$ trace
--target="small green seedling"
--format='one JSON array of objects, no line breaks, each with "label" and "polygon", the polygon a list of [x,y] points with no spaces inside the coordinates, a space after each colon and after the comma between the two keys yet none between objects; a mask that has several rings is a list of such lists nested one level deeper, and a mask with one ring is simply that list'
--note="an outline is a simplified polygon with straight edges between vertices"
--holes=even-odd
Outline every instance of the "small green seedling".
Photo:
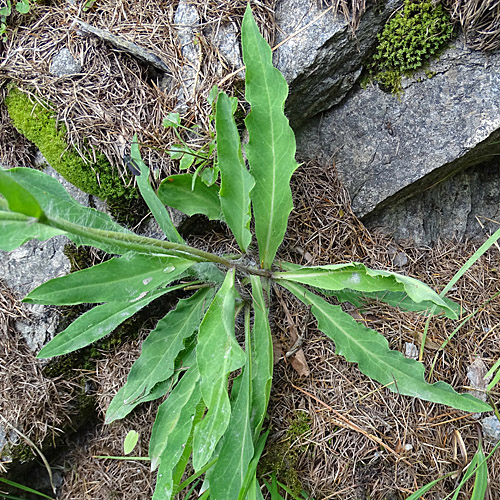
[{"label": "small green seedling", "polygon": [[[273,361],[269,308],[275,286],[281,286],[309,308],[321,331],[335,342],[337,353],[359,366],[359,370],[393,391],[471,412],[491,411],[490,406],[469,394],[459,394],[445,382],[426,383],[422,364],[390,349],[385,337],[357,322],[327,297],[334,296],[340,301],[362,301],[363,297],[376,298],[404,309],[436,313],[457,319],[459,306],[413,278],[353,263],[304,267],[277,260],[276,255],[284,237],[290,212],[293,207],[290,180],[296,168],[294,135],[283,112],[289,88],[280,72],[272,66],[272,54],[247,7],[242,23],[242,46],[246,72],[245,96],[251,109],[244,122],[250,139],[245,147],[246,162],[234,116],[234,100],[222,92],[213,97],[219,182],[208,185],[187,172],[163,180],[157,194],[148,182],[149,170],[142,160],[136,139],[131,150],[138,188],[167,239],[161,240],[140,236],[117,224],[109,216],[76,203],[56,180],[37,170],[20,168],[0,172],[0,249],[10,252],[31,239],[44,240],[63,233],[77,245],[92,245],[115,256],[108,261],[45,283],[23,298],[28,303],[67,305],[85,303],[96,304],[43,347],[38,356],[42,359],[65,354],[95,342],[112,332],[117,326],[156,299],[170,293],[184,291],[174,308],[166,313],[143,343],[141,354],[132,367],[125,385],[116,393],[105,415],[108,423],[126,416],[142,403],[167,396],[158,409],[149,445],[151,468],[158,471],[154,500],[166,500],[204,475],[202,498],[221,500],[263,499],[256,468],[267,436],[264,426],[271,388]],[[187,214],[200,212],[227,223],[241,251],[241,256],[214,254],[186,245],[172,223],[165,205],[174,206]],[[195,470],[188,480],[181,482],[188,463]],[[176,116],[168,117],[168,126],[181,126]]]},{"label": "small green seedling", "polygon": [[139,435],[137,431],[133,430],[130,430],[127,434],[124,440],[123,446],[125,455],[129,455],[134,449],[137,444],[139,439]]}]

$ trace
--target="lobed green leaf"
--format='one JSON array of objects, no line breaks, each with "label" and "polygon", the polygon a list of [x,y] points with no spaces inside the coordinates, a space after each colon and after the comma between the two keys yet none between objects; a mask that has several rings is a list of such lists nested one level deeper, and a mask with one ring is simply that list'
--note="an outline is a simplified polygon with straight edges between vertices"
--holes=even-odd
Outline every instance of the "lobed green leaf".
[{"label": "lobed green leaf", "polygon": [[337,353],[345,357],[347,361],[357,363],[361,371],[366,375],[382,384],[387,386],[391,391],[446,405],[469,412],[478,412],[491,411],[489,405],[468,394],[459,394],[448,384],[441,382],[430,384],[425,381],[423,364],[411,359],[405,358],[402,353],[389,349],[388,342],[381,334],[358,323],[338,306],[331,305],[322,298],[293,283],[282,281],[282,285],[306,305],[310,305],[312,313],[318,321],[318,328],[335,342]]},{"label": "lobed green leaf", "polygon": [[[369,300],[373,300],[382,302],[405,311],[419,312],[425,315],[436,314],[444,314],[450,318],[450,311],[439,308],[432,302],[424,300],[420,302],[415,302],[404,292],[392,292],[388,291],[372,292],[362,292],[346,289],[338,291],[321,291],[324,295],[335,296],[341,302],[349,302],[359,308],[363,308]],[[461,309],[459,304],[445,297],[442,297],[454,314],[452,317],[455,318],[459,316]]]},{"label": "lobed green leaf", "polygon": [[293,207],[291,191],[289,185],[292,174],[298,166],[295,160],[296,147],[294,134],[284,114],[284,104],[289,90],[284,77],[272,64],[272,54],[270,48],[260,33],[248,5],[243,19],[242,30],[242,45],[244,62],[246,66],[245,87],[245,97],[251,106],[251,110],[245,121],[249,136],[249,141],[245,148],[250,167],[250,172],[256,181],[252,194],[252,203],[255,221],[255,228],[259,251],[261,266],[267,269],[271,267],[277,250],[283,239],[286,229],[289,215]]},{"label": "lobed green leaf", "polygon": [[180,174],[171,176],[163,180],[158,191],[158,197],[164,204],[174,208],[190,216],[196,214],[204,214],[211,220],[221,220],[221,208],[218,193],[219,188],[216,185],[206,186],[198,175],[194,178],[192,174]]},{"label": "lobed green leaf", "polygon": [[218,97],[216,105],[215,125],[217,136],[217,154],[221,177],[220,196],[221,208],[226,222],[233,233],[242,251],[246,251],[251,241],[252,237],[250,230],[251,210],[250,194],[256,182],[247,169],[242,155],[240,138],[233,114],[231,100],[225,93],[221,92]]},{"label": "lobed green leaf", "polygon": [[229,373],[242,367],[246,358],[235,337],[235,303],[236,291],[234,285],[234,270],[230,270],[227,274],[224,282],[211,304],[202,321],[198,335],[198,343],[196,351],[197,363],[201,378],[201,392],[208,411],[205,417],[194,429],[193,444],[193,467],[197,471],[207,463],[212,455],[218,442],[226,430],[229,423],[231,411],[228,393],[228,377]]},{"label": "lobed green leaf", "polygon": [[416,303],[431,303],[432,307],[439,306],[445,313],[447,317],[454,319],[458,318],[457,308],[441,297],[429,287],[416,279],[387,271],[370,269],[359,263],[348,263],[313,267],[297,268],[290,271],[274,273],[274,278],[279,281],[284,280],[291,281],[313,286],[317,288],[332,291],[347,289],[370,293],[383,291],[396,292],[403,292],[407,294],[409,299]]},{"label": "lobed green leaf", "polygon": [[110,423],[118,418],[124,418],[134,407],[134,403],[141,400],[150,393],[157,384],[170,378],[174,372],[176,358],[184,348],[184,343],[199,327],[206,304],[213,296],[213,288],[203,288],[190,297],[179,301],[175,309],[171,311],[162,319],[158,323],[155,329],[151,332],[143,343],[141,355],[132,366],[125,385],[120,389],[111,402],[106,413],[106,423]]},{"label": "lobed green leaf", "polygon": [[[115,231],[126,233],[130,232],[112,220],[108,215],[91,208],[84,207],[72,198],[57,180],[35,169],[18,167],[7,171],[11,179],[20,185],[33,196],[47,217],[64,219],[70,222],[102,230]],[[44,240],[59,234],[64,234],[78,245],[88,245],[97,247],[109,253],[123,254],[125,250],[119,245],[95,240],[90,237],[78,236],[29,220],[13,222],[0,215],[0,231],[2,235],[1,249],[9,251],[14,249],[33,238]],[[12,233],[17,230],[17,234]]]},{"label": "lobed green leaf", "polygon": [[29,303],[68,305],[84,303],[117,302],[125,302],[132,303],[140,299],[149,291],[173,281],[193,265],[193,261],[177,257],[156,255],[152,256],[130,252],[119,258],[114,258],[90,268],[75,272],[59,278],[55,278],[41,285],[28,294],[22,301]]},{"label": "lobed green leaf", "polygon": [[115,302],[99,305],[86,312],[80,316],[64,330],[58,334],[47,344],[42,348],[37,357],[40,358],[48,358],[63,355],[86,346],[104,337],[110,333],[119,325],[155,299],[179,287],[177,286],[149,292],[145,297],[132,303],[128,302]]}]

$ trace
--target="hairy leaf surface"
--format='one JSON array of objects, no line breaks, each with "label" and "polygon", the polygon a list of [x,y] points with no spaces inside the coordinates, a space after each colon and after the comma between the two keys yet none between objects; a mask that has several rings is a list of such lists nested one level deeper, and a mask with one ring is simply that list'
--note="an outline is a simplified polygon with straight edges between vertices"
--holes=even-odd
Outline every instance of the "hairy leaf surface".
[{"label": "hairy leaf surface", "polygon": [[235,123],[230,98],[222,91],[217,98],[215,123],[217,136],[217,152],[221,178],[220,197],[221,208],[226,222],[233,233],[242,251],[246,251],[251,241],[252,237],[250,230],[251,210],[250,194],[255,184],[253,177],[247,170],[242,154],[239,133]]},{"label": "hairy leaf surface", "polygon": [[229,423],[231,411],[228,393],[228,374],[244,365],[246,357],[235,337],[235,305],[234,270],[230,270],[227,274],[224,282],[205,315],[199,329],[197,351],[197,363],[201,378],[201,392],[208,411],[205,417],[194,429],[193,446],[193,465],[196,471],[204,466],[211,457],[218,442],[224,433]]},{"label": "hairy leaf surface", "polygon": [[158,192],[158,197],[164,204],[174,208],[190,216],[196,214],[204,214],[211,220],[221,220],[221,208],[218,193],[219,189],[215,184],[207,187],[197,175],[194,179],[194,186],[193,190],[193,174],[180,174],[171,176],[161,182]]},{"label": "hairy leaf surface", "polygon": [[137,137],[135,134],[131,147],[131,157],[140,170],[140,174],[137,178],[137,185],[143,198],[160,227],[169,241],[180,243],[184,243],[184,241],[177,231],[167,210],[154,191],[149,182],[149,169],[142,160],[137,141]]},{"label": "hairy leaf surface", "polygon": [[284,114],[284,105],[288,92],[286,81],[279,71],[273,67],[271,49],[259,32],[248,4],[244,17],[242,27],[242,39],[243,57],[246,68],[246,77],[245,96],[252,108],[245,122],[250,137],[245,149],[250,166],[250,171],[256,181],[252,194],[252,202],[255,221],[255,228],[261,264],[265,268],[270,268],[277,250],[283,239],[286,229],[289,215],[293,207],[291,192],[289,184],[292,174],[298,166],[295,160],[296,147],[294,134]]},{"label": "hairy leaf surface", "polygon": [[213,289],[205,288],[200,290],[190,297],[179,301],[175,309],[171,311],[162,319],[158,323],[155,329],[151,332],[143,343],[141,355],[134,363],[129,373],[126,383],[112,400],[106,414],[106,423],[110,423],[117,418],[122,418],[133,409],[133,403],[138,399],[148,395],[158,383],[170,378],[174,372],[176,358],[184,348],[184,341],[196,331],[200,324],[203,312],[207,303],[213,295]]},{"label": "hairy leaf surface", "polygon": [[99,305],[86,312],[80,316],[42,348],[37,357],[40,358],[48,358],[65,354],[76,350],[86,346],[102,338],[113,331],[116,327],[141,309],[155,299],[173,290],[185,286],[181,285],[150,292],[143,298],[134,302],[115,302]]},{"label": "hairy leaf surface", "polygon": [[[57,180],[35,169],[18,167],[7,171],[10,177],[30,193],[36,200],[45,214],[50,217],[63,219],[73,223],[103,230],[114,231],[126,233],[130,232],[112,220],[108,215],[91,208],[84,207],[74,200]],[[99,242],[89,237],[73,235],[54,228],[50,228],[39,223],[20,223],[4,222],[0,216],[0,231],[2,235],[1,248],[5,250],[11,250],[34,238],[44,240],[57,234],[64,234],[78,245],[88,245],[97,247],[109,253],[124,254],[124,249],[119,245],[114,245],[110,242]],[[17,236],[12,234],[13,227],[18,231]],[[11,238],[5,238],[6,233]]]},{"label": "hairy leaf surface", "polygon": [[312,313],[318,321],[318,328],[335,342],[337,353],[345,357],[347,361],[357,363],[363,373],[382,384],[387,386],[392,391],[449,406],[466,411],[473,412],[491,411],[490,406],[468,394],[459,394],[448,384],[441,382],[430,384],[424,380],[424,365],[412,359],[405,358],[399,351],[390,350],[386,339],[381,334],[358,323],[338,306],[331,305],[322,298],[291,282],[280,283],[305,304],[312,306]]},{"label": "hairy leaf surface", "polygon": [[405,292],[411,300],[417,303],[429,302],[440,307],[448,317],[454,319],[458,318],[455,306],[453,307],[429,287],[423,283],[410,277],[382,270],[373,270],[359,263],[350,263],[303,268],[285,272],[278,272],[273,275],[278,280],[287,280],[309,285],[326,290],[340,290],[347,289],[365,292],[378,292],[386,290],[392,292]]},{"label": "hairy leaf surface", "polygon": [[98,265],[57,278],[52,279],[38,287],[27,295],[22,301],[29,303],[68,305],[84,303],[117,302],[133,302],[140,299],[149,291],[172,281],[195,263],[182,258],[170,256],[152,256],[135,253],[129,253],[119,258],[114,258]]}]

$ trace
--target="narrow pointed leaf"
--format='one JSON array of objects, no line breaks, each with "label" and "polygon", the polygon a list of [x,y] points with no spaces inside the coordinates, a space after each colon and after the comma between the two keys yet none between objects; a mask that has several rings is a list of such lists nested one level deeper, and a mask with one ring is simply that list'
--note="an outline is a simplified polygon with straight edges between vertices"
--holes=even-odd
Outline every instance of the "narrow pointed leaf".
[{"label": "narrow pointed leaf", "polygon": [[143,343],[141,355],[132,366],[125,385],[120,389],[111,402],[106,413],[106,423],[110,423],[118,418],[123,418],[132,410],[136,401],[148,395],[157,384],[170,378],[174,372],[176,358],[183,349],[185,340],[195,332],[200,324],[203,312],[209,300],[213,295],[213,290],[209,288],[199,290],[189,298],[180,300],[175,308],[159,321],[155,329],[151,332]]},{"label": "narrow pointed leaf", "polygon": [[234,269],[227,273],[226,278],[204,317],[199,329],[197,351],[197,363],[201,377],[201,392],[208,411],[204,419],[195,427],[193,441],[193,466],[196,471],[205,465],[211,457],[218,442],[224,433],[229,423],[231,411],[228,393],[228,374],[244,365],[246,356],[235,338],[235,328],[234,324],[235,306]]},{"label": "narrow pointed leaf", "polygon": [[20,213],[27,216],[36,218],[37,219],[43,215],[43,211],[38,202],[30,192],[17,182],[0,166],[0,194],[4,196],[8,203],[9,209],[10,211]]},{"label": "narrow pointed leaf", "polygon": [[149,182],[149,169],[145,164],[142,159],[139,149],[136,134],[134,137],[131,147],[131,157],[140,170],[140,174],[137,178],[137,185],[144,200],[148,206],[163,232],[169,241],[180,243],[184,243],[184,241],[177,231],[167,210],[154,191]]},{"label": "narrow pointed leaf", "polygon": [[201,180],[199,176],[194,177],[190,174],[181,174],[170,176],[161,182],[158,192],[158,198],[166,205],[172,207],[190,216],[196,214],[204,214],[211,220],[221,220],[221,208],[218,193],[218,188],[216,185],[206,186]]},{"label": "narrow pointed leaf", "polygon": [[349,302],[359,308],[363,308],[368,300],[373,300],[382,302],[405,311],[419,312],[427,315],[434,311],[435,314],[444,314],[450,318],[450,310],[454,312],[453,318],[459,317],[460,311],[460,305],[445,297],[442,297],[450,309],[448,310],[437,308],[433,302],[424,300],[420,302],[415,302],[404,292],[392,292],[388,291],[372,292],[362,292],[346,289],[339,291],[322,291],[325,295],[334,296],[341,302]]},{"label": "narrow pointed leaf", "polygon": [[359,263],[348,263],[295,269],[291,271],[275,273],[274,277],[278,280],[287,280],[309,285],[326,290],[340,290],[347,289],[365,292],[377,292],[386,290],[392,292],[405,292],[411,300],[417,303],[428,302],[440,307],[445,312],[447,316],[453,319],[457,318],[457,309],[453,307],[429,287],[416,279],[387,271],[370,269]]},{"label": "narrow pointed leaf", "polygon": [[[253,434],[250,421],[252,393],[251,380],[252,373],[249,355],[242,374],[237,396],[231,411],[231,418],[223,439],[216,463],[207,476],[210,486],[211,497],[221,500],[233,500],[237,498],[245,479],[249,464],[254,454],[253,439]],[[249,324],[247,330],[247,346],[249,338]]]},{"label": "narrow pointed leaf", "polygon": [[[40,206],[46,216],[54,218],[60,218],[76,224],[81,224],[98,229],[128,233],[130,232],[115,222],[107,215],[92,208],[84,207],[74,200],[63,187],[58,180],[38,170],[19,167],[7,171],[10,178],[20,185],[32,195]],[[108,242],[99,242],[92,239],[70,234],[54,228],[49,228],[43,224],[30,222],[30,224],[8,221],[3,221],[4,217],[0,217],[0,248],[4,250],[11,250],[33,238],[44,240],[56,234],[65,234],[78,245],[89,245],[97,247],[109,253],[124,254],[123,248]],[[14,228],[18,233],[15,239],[12,234]],[[6,234],[11,237],[6,239]]]},{"label": "narrow pointed leaf", "polygon": [[183,258],[169,256],[149,256],[144,254],[130,253],[119,258],[115,258],[87,269],[75,272],[65,276],[53,279],[36,288],[25,297],[22,301],[30,303],[65,305],[84,303],[116,302],[133,302],[140,299],[149,291],[172,281],[195,263]]},{"label": "narrow pointed leaf", "polygon": [[[151,460],[151,469],[155,470],[159,463],[168,461],[168,454],[174,451],[172,445],[180,435],[185,438],[184,444],[190,436],[192,422],[191,417],[195,412],[201,397],[199,384],[200,376],[196,366],[190,366],[164,402],[159,407],[152,431],[149,448],[149,456]],[[182,453],[182,446],[177,460],[173,462],[171,468],[175,466]],[[186,421],[189,421],[189,426],[185,427]],[[161,457],[165,457],[164,461]]]},{"label": "narrow pointed leaf", "polygon": [[424,365],[412,359],[405,358],[402,353],[390,350],[387,341],[381,334],[358,323],[350,316],[342,311],[341,307],[329,304],[322,298],[291,282],[280,283],[305,304],[312,306],[312,312],[318,322],[318,328],[335,342],[337,353],[345,357],[347,361],[357,363],[361,371],[366,375],[382,384],[387,385],[391,391],[446,405],[466,411],[473,412],[491,411],[489,405],[468,394],[459,394],[448,384],[441,382],[430,384],[424,380]]},{"label": "narrow pointed leaf", "polygon": [[255,443],[258,439],[267,410],[271,390],[273,370],[273,350],[271,333],[268,316],[268,310],[264,299],[261,280],[256,276],[251,276],[253,304],[254,312],[254,322],[253,329],[250,341],[251,349],[252,379],[252,406],[251,425]]},{"label": "narrow pointed leaf", "polygon": [[288,92],[286,81],[279,71],[273,67],[271,49],[261,35],[251,13],[251,9],[248,4],[243,20],[242,35],[243,58],[246,66],[246,79],[245,96],[252,108],[245,122],[250,137],[245,149],[250,166],[250,171],[256,181],[252,194],[252,203],[261,265],[265,268],[270,268],[277,250],[283,239],[286,229],[289,215],[293,207],[291,192],[289,184],[292,175],[298,165],[295,160],[296,148],[294,134],[284,114],[284,105]]},{"label": "narrow pointed leaf", "polygon": [[42,348],[37,357],[40,358],[48,358],[63,355],[86,346],[104,337],[115,329],[119,325],[155,299],[168,292],[179,287],[171,287],[148,293],[145,297],[132,303],[128,302],[116,302],[100,305],[93,308],[80,316]]},{"label": "narrow pointed leaf", "polygon": [[239,133],[235,123],[230,98],[222,91],[217,98],[215,123],[217,136],[217,154],[221,177],[220,198],[221,208],[226,222],[233,233],[242,251],[246,251],[251,241],[252,237],[250,230],[251,209],[250,194],[255,184],[254,180],[245,165],[242,154]]}]

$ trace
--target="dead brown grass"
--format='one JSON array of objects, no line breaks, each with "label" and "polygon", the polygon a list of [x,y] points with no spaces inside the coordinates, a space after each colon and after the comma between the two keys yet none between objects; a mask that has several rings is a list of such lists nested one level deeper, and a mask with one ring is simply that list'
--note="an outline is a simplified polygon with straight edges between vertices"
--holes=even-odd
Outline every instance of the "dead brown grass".
[{"label": "dead brown grass", "polygon": [[[42,447],[42,443],[54,442],[57,435],[61,434],[61,427],[67,427],[74,415],[75,388],[71,381],[60,379],[47,379],[42,372],[42,366],[14,328],[15,321],[20,320],[29,321],[29,316],[16,296],[0,280],[0,333],[2,340],[0,344],[0,425],[13,443],[23,443],[31,449],[31,442],[25,442],[25,436],[38,447]],[[0,463],[0,471],[8,469],[9,458],[5,456]],[[32,456],[37,456],[35,449],[31,450]],[[28,452],[25,457],[29,458]]]},{"label": "dead brown grass", "polygon": [[467,44],[471,47],[478,50],[491,51],[500,47],[500,1],[496,0],[443,0],[454,19],[459,22],[464,32]]}]

